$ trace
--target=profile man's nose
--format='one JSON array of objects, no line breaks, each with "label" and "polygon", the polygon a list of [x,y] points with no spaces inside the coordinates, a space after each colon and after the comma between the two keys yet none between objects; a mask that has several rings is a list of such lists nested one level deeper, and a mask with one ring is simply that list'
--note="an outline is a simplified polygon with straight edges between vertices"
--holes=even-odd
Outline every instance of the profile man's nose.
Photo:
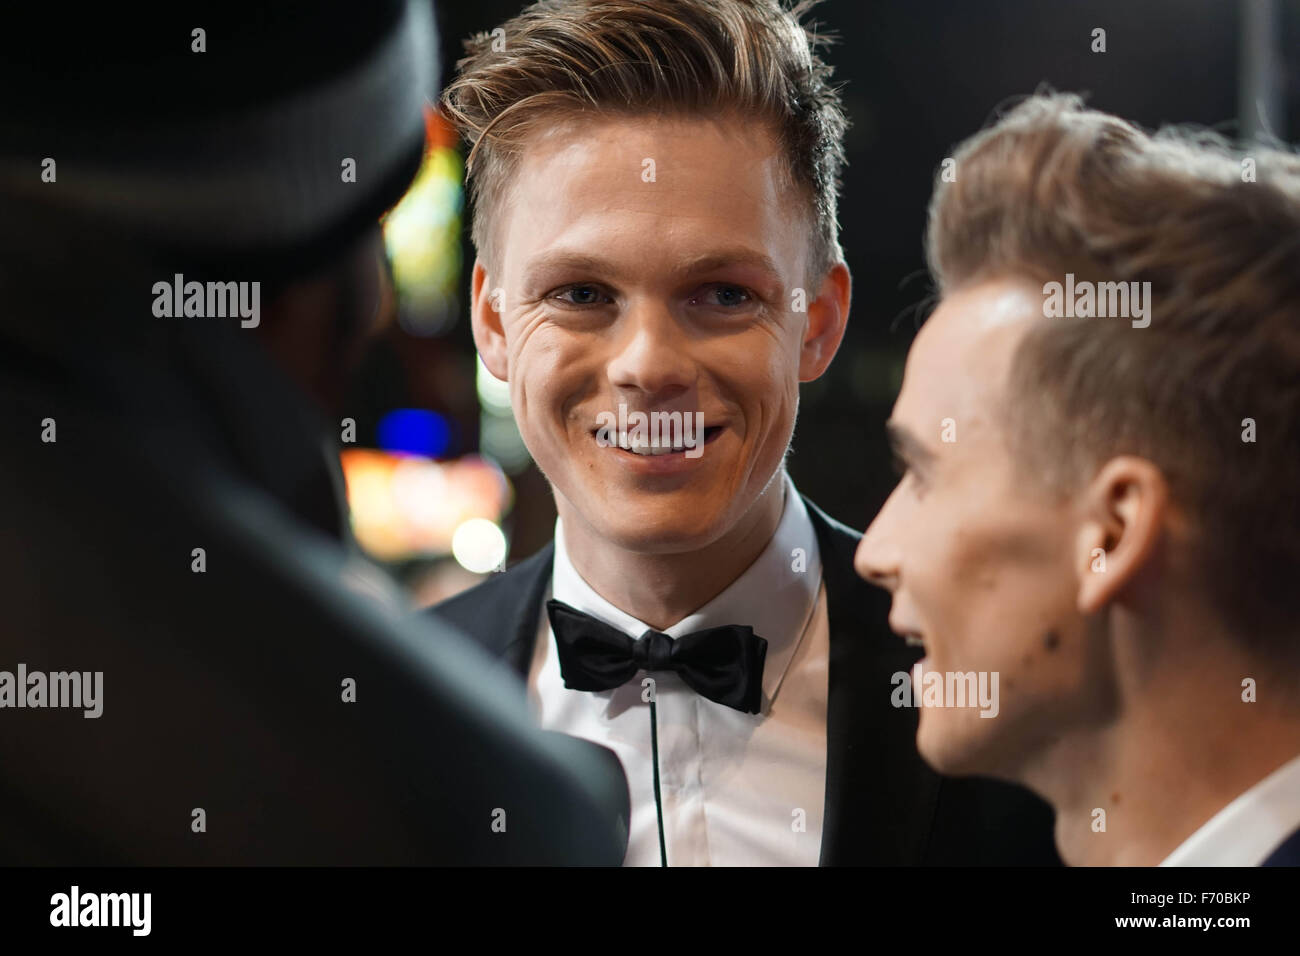
[{"label": "profile man's nose", "polygon": [[854,569],[859,576],[870,583],[891,592],[896,588],[898,579],[898,567],[897,552],[885,539],[884,529],[881,524],[879,515],[860,540],[854,556]]}]

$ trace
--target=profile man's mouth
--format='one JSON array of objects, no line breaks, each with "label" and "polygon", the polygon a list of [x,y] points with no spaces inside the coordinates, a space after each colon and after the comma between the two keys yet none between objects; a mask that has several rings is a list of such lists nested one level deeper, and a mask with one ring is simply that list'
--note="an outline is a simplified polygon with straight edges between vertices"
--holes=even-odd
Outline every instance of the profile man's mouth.
[{"label": "profile man's mouth", "polygon": [[925,643],[921,632],[906,625],[897,623],[891,618],[888,623],[891,630],[903,639],[906,645],[910,647],[925,647]]}]

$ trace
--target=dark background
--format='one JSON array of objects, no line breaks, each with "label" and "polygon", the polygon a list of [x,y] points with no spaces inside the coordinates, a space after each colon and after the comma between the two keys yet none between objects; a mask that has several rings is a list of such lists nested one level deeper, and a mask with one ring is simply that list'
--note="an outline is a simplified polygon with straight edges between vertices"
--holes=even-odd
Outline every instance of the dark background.
[{"label": "dark background", "polygon": [[[835,517],[864,529],[894,485],[882,427],[900,384],[904,357],[931,290],[922,255],[924,216],[935,171],[956,144],[988,123],[1000,107],[1047,84],[1056,90],[1083,93],[1090,105],[1152,128],[1167,123],[1206,125],[1236,136],[1243,5],[1231,0],[896,0],[824,0],[812,18],[839,39],[823,54],[834,67],[850,119],[840,212],[842,242],[855,284],[847,338],[826,377],[805,387],[789,468],[799,488]],[[473,385],[474,354],[463,291],[454,325],[438,339],[417,339],[394,328],[372,363],[360,394],[377,411],[400,404],[437,408],[455,419],[460,452],[476,446],[477,408]],[[1300,0],[1280,0],[1272,43],[1285,62],[1277,78],[1283,106],[1271,130],[1285,140],[1300,128]],[[553,532],[554,511],[546,484],[534,468],[513,476],[518,499],[509,519],[512,563],[539,548]],[[445,83],[462,53],[461,40],[477,31],[488,31],[523,9],[520,0],[479,0],[439,5]],[[1106,53],[1092,53],[1092,30],[1106,30]],[[466,291],[473,252],[465,236],[462,287]]]}]

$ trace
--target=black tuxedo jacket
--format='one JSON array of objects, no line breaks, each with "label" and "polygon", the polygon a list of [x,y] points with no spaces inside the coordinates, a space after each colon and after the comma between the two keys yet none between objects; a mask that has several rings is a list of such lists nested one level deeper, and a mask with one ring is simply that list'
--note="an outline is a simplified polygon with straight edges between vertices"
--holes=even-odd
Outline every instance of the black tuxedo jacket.
[{"label": "black tuxedo jacket", "polygon": [[1300,828],[1294,832],[1267,857],[1260,865],[1267,867],[1300,867]]},{"label": "black tuxedo jacket", "polygon": [[[828,604],[830,643],[826,778],[821,865],[1060,865],[1053,838],[1053,815],[1048,805],[1022,788],[976,778],[941,778],[922,761],[915,744],[918,716],[914,709],[891,706],[892,674],[909,671],[922,653],[887,631],[888,595],[857,577],[851,565],[860,535],[829,517],[805,498],[820,550]],[[543,597],[551,579],[554,543],[514,567],[436,606],[432,611],[473,637],[526,678],[538,632]]]}]

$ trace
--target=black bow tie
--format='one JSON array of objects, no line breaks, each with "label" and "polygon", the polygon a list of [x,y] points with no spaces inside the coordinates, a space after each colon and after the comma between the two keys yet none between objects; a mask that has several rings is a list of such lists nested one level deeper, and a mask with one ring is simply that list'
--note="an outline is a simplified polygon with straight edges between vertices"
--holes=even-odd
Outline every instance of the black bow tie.
[{"label": "black bow tie", "polygon": [[704,629],[675,639],[651,629],[635,640],[617,629],[556,600],[548,600],[547,609],[557,645],[562,676],[568,689],[600,691],[623,685],[639,671],[675,671],[689,687],[706,698],[746,713],[759,713],[761,703],[761,678],[768,643],[748,626],[730,625]]}]

